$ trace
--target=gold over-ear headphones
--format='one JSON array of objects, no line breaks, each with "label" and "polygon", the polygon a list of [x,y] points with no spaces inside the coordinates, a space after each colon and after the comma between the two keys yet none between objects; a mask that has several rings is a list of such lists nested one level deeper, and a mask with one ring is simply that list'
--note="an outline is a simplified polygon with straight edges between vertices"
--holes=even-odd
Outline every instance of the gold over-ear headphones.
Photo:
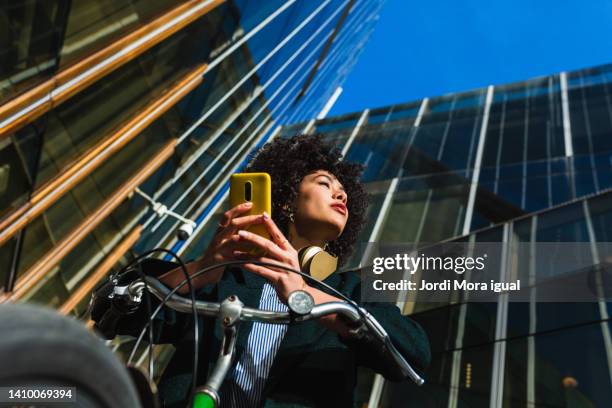
[{"label": "gold over-ear headphones", "polygon": [[337,268],[338,258],[334,256],[320,247],[316,246],[310,246],[302,248],[298,252],[298,256],[301,270],[318,280],[324,280],[334,272]]}]

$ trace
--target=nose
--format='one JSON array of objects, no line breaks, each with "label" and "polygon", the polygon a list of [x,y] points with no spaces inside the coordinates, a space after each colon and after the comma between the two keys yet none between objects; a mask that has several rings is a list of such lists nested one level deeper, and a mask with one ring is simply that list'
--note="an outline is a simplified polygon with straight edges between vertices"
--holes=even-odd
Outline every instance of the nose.
[{"label": "nose", "polygon": [[347,199],[347,195],[345,191],[343,190],[338,190],[335,194],[334,198],[341,201],[344,204],[346,204]]}]

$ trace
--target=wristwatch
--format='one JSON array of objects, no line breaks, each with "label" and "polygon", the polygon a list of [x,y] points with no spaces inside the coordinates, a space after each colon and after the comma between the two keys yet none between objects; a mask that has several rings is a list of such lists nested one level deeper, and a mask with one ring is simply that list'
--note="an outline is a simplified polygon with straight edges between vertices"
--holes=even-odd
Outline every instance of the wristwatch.
[{"label": "wristwatch", "polygon": [[307,292],[303,290],[296,290],[291,292],[288,298],[287,303],[291,311],[299,315],[305,315],[311,312],[315,304],[314,298]]}]

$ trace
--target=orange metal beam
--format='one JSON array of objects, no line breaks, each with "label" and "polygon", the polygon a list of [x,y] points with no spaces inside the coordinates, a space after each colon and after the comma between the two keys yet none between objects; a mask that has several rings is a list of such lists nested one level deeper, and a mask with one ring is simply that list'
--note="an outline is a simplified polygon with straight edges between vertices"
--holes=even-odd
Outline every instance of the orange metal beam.
[{"label": "orange metal beam", "polygon": [[95,285],[101,280],[131,247],[137,242],[141,235],[142,229],[142,225],[138,225],[121,241],[103,261],[73,293],[69,298],[58,310],[62,314],[66,315],[78,305],[86,296],[90,294]]},{"label": "orange metal beam", "polygon": [[153,158],[130,179],[123,184],[119,189],[91,214],[87,217],[52,249],[39,259],[16,283],[13,291],[0,295],[0,303],[17,300],[30,290],[54,267],[108,216],[113,212],[133,190],[141,184],[173,154],[177,142],[175,138],[166,144]]},{"label": "orange metal beam", "polygon": [[105,138],[59,172],[58,176],[36,190],[29,201],[20,207],[0,222],[0,247],[2,245],[71,189],[132,140],[143,130],[194,89],[203,82],[203,75],[208,65],[204,63],[182,78],[179,82],[157,99],[151,103],[119,129]]},{"label": "orange metal beam", "polygon": [[92,84],[101,78],[130,61],[223,3],[226,0],[192,0],[183,4],[100,50],[58,73],[54,76],[37,86],[15,98],[0,107],[0,138],[13,132],[26,124],[30,123],[42,115]]}]

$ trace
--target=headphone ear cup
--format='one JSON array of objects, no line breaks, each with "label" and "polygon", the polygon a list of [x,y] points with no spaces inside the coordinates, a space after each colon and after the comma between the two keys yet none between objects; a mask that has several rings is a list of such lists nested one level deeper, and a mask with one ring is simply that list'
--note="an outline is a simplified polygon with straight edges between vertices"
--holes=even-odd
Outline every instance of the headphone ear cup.
[{"label": "headphone ear cup", "polygon": [[310,264],[313,258],[318,252],[323,251],[320,247],[316,246],[309,246],[301,249],[298,253],[298,257],[301,271],[304,273],[310,274]]},{"label": "headphone ear cup", "polygon": [[317,279],[322,281],[335,272],[337,268],[337,264],[338,258],[332,255],[325,251],[321,250],[321,251],[315,254],[310,262],[310,275]]},{"label": "headphone ear cup", "polygon": [[330,254],[317,246],[309,246],[301,249],[298,253],[298,257],[302,272],[306,273],[318,280],[323,280],[336,271],[338,258]]}]

